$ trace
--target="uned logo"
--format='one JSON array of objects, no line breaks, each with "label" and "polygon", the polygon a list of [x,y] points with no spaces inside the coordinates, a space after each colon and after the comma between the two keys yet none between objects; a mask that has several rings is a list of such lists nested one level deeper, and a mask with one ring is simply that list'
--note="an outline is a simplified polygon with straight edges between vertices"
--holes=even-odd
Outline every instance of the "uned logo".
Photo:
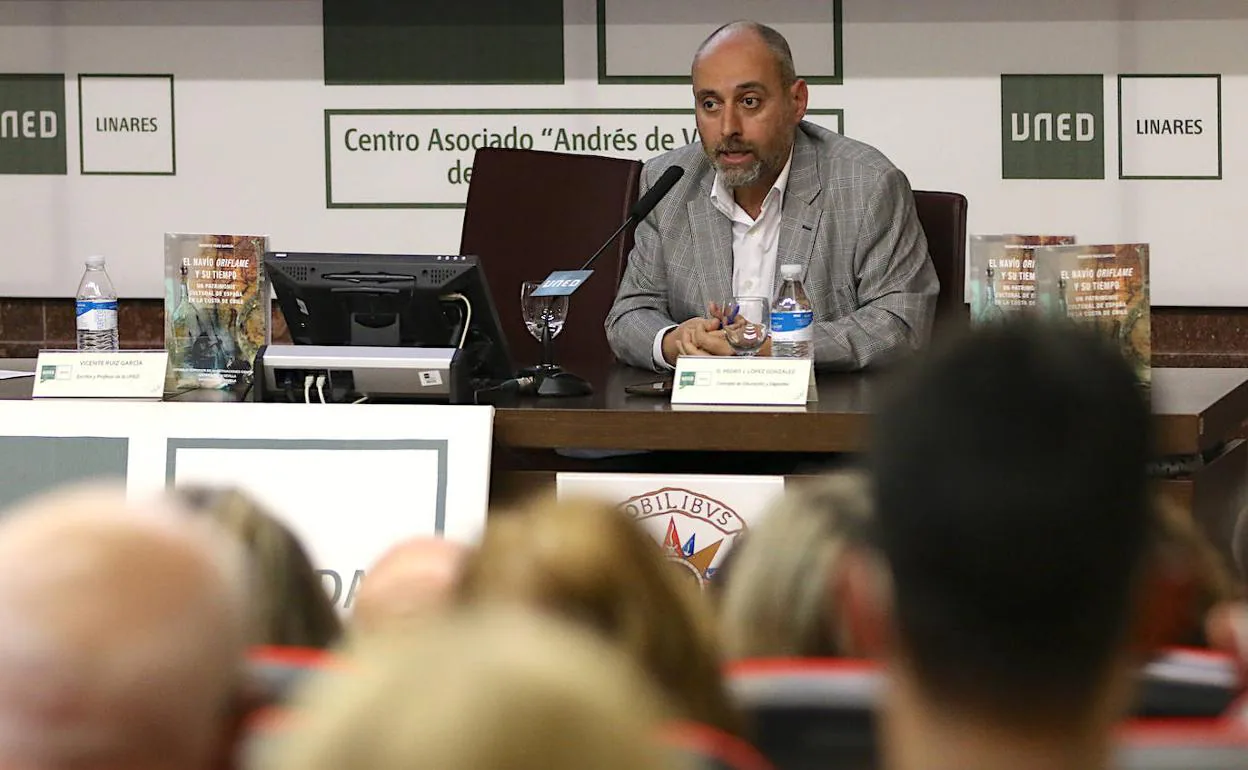
[{"label": "uned logo", "polygon": [[666,487],[632,497],[618,506],[656,540],[669,560],[687,572],[690,578],[702,586],[711,579],[736,538],[748,528],[743,519],[725,503],[684,488]]},{"label": "uned logo", "polygon": [[65,126],[65,79],[63,74],[0,74],[0,174],[67,174],[67,146]]},{"label": "uned logo", "polygon": [[1104,179],[1104,88],[1102,75],[1001,75],[1002,112],[1002,176],[1006,179]]}]

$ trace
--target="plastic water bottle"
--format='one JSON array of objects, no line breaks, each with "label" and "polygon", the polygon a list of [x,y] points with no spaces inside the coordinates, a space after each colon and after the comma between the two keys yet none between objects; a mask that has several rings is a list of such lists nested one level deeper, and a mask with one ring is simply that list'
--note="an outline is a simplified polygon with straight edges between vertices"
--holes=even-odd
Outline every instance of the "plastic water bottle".
[{"label": "plastic water bottle", "polygon": [[813,354],[813,308],[806,293],[801,278],[803,268],[799,265],[781,265],[782,284],[772,305],[770,317],[772,342],[771,355],[775,357],[810,358]]},{"label": "plastic water bottle", "polygon": [[117,317],[118,305],[117,295],[105,269],[104,256],[94,255],[86,258],[86,268],[77,290],[76,307],[77,349],[83,351],[115,351],[119,350],[118,321]]}]

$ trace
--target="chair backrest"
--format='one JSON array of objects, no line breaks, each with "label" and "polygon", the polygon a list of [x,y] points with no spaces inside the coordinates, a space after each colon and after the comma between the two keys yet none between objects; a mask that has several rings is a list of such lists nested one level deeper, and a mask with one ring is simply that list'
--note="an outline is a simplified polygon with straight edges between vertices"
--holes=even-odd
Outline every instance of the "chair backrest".
[{"label": "chair backrest", "polygon": [[832,767],[853,769],[875,767],[878,763],[874,712],[883,677],[875,664],[865,661],[833,659],[758,659],[736,662],[727,670],[727,682],[734,700],[743,713],[750,728],[749,736],[759,751],[781,770],[801,770]]},{"label": "chair backrest", "polygon": [[[519,292],[522,281],[543,279],[551,270],[577,270],[626,219],[628,211],[637,198],[642,164],[634,160],[517,149],[482,148],[474,156],[459,253],[477,255],[482,260],[514,361],[521,366],[539,362],[542,348],[527,330],[522,321]],[[595,273],[571,298],[566,325],[555,343],[555,361],[575,371],[579,366],[604,371],[614,359],[605,336],[604,321],[614,299],[622,264],[632,245],[631,228],[601,256],[593,266]]]},{"label": "chair backrest", "polygon": [[333,654],[321,649],[283,646],[257,646],[249,649],[247,655],[247,672],[250,683],[259,691],[255,693],[258,698],[257,708],[284,705],[293,693],[314,676],[332,666],[335,660]]},{"label": "chair backrest", "polygon": [[660,736],[663,744],[675,751],[677,755],[686,760],[685,764],[703,770],[777,770],[757,749],[743,739],[711,726],[700,723],[680,721],[665,725]]},{"label": "chair backrest", "polygon": [[1229,720],[1138,720],[1127,723],[1119,732],[1113,766],[1122,770],[1248,770],[1248,727]]},{"label": "chair backrest", "polygon": [[[869,661],[834,659],[756,659],[737,662],[727,669],[727,681],[735,703],[745,715],[753,743],[779,770],[801,770],[820,767],[875,768],[878,759],[874,713],[884,680],[877,665]],[[1155,742],[1159,735],[1172,742],[1165,754],[1168,762],[1178,748],[1198,736],[1194,731],[1180,736],[1158,731],[1171,720],[1217,723],[1236,721],[1232,703],[1240,690],[1236,665],[1229,657],[1205,651],[1174,649],[1160,655],[1140,672],[1138,697],[1131,712],[1141,726],[1155,730],[1145,736]],[[1135,753],[1140,741],[1127,747]]]},{"label": "chair backrest", "polygon": [[969,309],[965,302],[965,294],[967,198],[959,193],[917,190],[914,193],[917,214],[926,235],[929,250],[940,284],[937,306],[935,332],[939,334],[946,329],[962,329],[969,322]]},{"label": "chair backrest", "polygon": [[1141,673],[1132,716],[1146,718],[1205,718],[1226,715],[1243,689],[1237,663],[1231,656],[1211,651],[1176,648],[1167,650],[1147,664]]}]

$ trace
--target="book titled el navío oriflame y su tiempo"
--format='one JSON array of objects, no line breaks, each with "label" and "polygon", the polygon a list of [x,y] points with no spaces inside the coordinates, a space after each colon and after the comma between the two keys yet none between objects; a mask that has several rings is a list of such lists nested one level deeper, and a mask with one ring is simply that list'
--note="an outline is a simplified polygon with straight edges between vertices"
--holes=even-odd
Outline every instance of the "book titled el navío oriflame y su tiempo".
[{"label": "book titled el nav\u00edo oriflame y su tiempo", "polygon": [[262,260],[268,248],[268,236],[167,233],[165,237],[165,345],[169,355],[164,392],[168,395],[192,389],[232,390],[241,394],[251,388],[255,353],[270,340],[270,298]]}]

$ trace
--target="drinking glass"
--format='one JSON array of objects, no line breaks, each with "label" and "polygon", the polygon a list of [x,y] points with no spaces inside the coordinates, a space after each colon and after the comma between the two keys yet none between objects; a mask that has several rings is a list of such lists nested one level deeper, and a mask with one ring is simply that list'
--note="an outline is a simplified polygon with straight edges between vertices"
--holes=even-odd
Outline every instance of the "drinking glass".
[{"label": "drinking glass", "polygon": [[766,297],[738,296],[730,299],[721,306],[722,315],[720,319],[728,342],[737,356],[754,356],[767,340],[769,333],[770,304]]},{"label": "drinking glass", "polygon": [[548,326],[551,340],[558,336],[565,324],[569,303],[569,296],[535,297],[531,294],[541,285],[542,281],[524,281],[521,286],[521,309],[524,322],[531,335],[539,342],[543,342],[543,325]]}]

